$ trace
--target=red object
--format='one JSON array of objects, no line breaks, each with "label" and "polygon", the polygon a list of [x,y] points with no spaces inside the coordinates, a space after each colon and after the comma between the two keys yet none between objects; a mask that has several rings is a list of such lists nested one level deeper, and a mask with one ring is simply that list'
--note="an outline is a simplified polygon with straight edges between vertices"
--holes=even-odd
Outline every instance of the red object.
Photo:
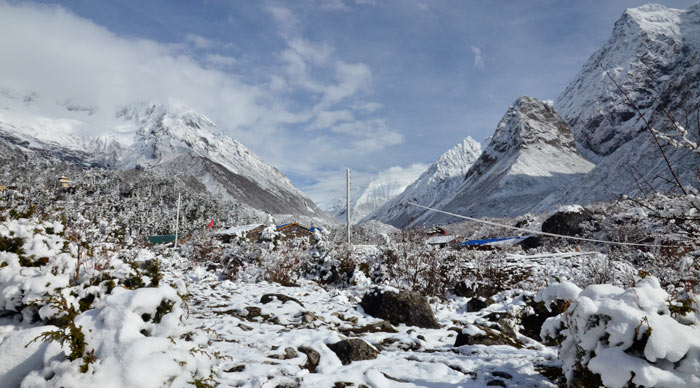
[{"label": "red object", "polygon": [[214,224],[214,220],[212,219],[208,225],[207,228],[212,228]]}]

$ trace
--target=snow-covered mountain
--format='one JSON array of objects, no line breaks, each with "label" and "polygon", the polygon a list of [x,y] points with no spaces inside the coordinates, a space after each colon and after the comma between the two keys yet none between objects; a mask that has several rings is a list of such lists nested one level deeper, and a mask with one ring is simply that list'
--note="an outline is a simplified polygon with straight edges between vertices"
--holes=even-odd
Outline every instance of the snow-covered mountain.
[{"label": "snow-covered mountain", "polygon": [[[604,69],[618,82],[656,130],[673,134],[671,121],[667,116],[667,112],[683,125],[689,127],[691,139],[697,139],[699,129],[697,107],[700,103],[698,88],[700,81],[700,3],[685,10],[670,9],[659,5],[649,5],[627,10],[615,24],[611,38],[605,45],[590,57],[574,80],[557,99],[556,106],[572,127],[580,149],[588,157],[597,162],[596,168],[578,182],[562,190],[557,197],[580,203],[614,199],[621,194],[639,195],[641,191],[675,191],[673,178],[642,119],[606,75]],[[697,184],[696,169],[700,161],[696,155],[684,150],[666,146],[666,154],[683,185]]]},{"label": "snow-covered mountain", "polygon": [[[360,222],[377,209],[404,191],[425,169],[425,165],[415,164],[406,168],[393,167],[376,175],[369,183],[361,186],[351,194],[351,222],[356,223]],[[326,212],[340,222],[346,222],[346,198],[337,198]]]},{"label": "snow-covered mountain", "polygon": [[[554,187],[561,187],[577,177],[585,174],[593,168],[593,164],[585,159],[578,153],[570,126],[554,109],[551,103],[524,96],[518,99],[508,110],[499,123],[489,145],[468,171],[464,180],[452,193],[435,204],[436,207],[446,211],[473,216],[514,216],[528,212],[551,194]],[[414,224],[444,223],[456,221],[453,217],[433,212],[424,212],[411,223]]]},{"label": "snow-covered mountain", "polygon": [[[690,138],[697,141],[700,131],[697,107],[700,103],[700,3],[682,11],[653,4],[627,10],[615,24],[610,40],[591,56],[579,73],[555,102],[561,118],[550,105],[522,97],[508,112],[498,126],[490,144],[459,185],[440,185],[439,195],[428,200],[404,193],[372,214],[377,219],[394,225],[417,224],[452,221],[449,217],[426,213],[405,204],[410,201],[458,213],[480,216],[511,216],[529,211],[540,212],[551,211],[557,204],[586,203],[616,199],[621,194],[638,195],[642,192],[677,190],[670,172],[641,117],[607,76],[605,70],[617,81],[657,131],[675,134],[667,112],[690,130]],[[667,156],[683,185],[697,184],[698,156],[684,149],[664,146]]]},{"label": "snow-covered mountain", "polygon": [[123,108],[100,126],[112,129],[107,134],[96,137],[81,135],[80,129],[96,119],[89,110],[78,111],[67,109],[53,113],[54,117],[44,117],[31,103],[19,102],[6,92],[3,99],[4,109],[0,111],[0,138],[20,149],[51,153],[59,158],[88,165],[122,169],[151,169],[178,176],[194,185],[220,195],[224,198],[241,202],[260,210],[276,214],[295,214],[323,218],[323,212],[278,170],[263,161],[238,142],[220,133],[212,121],[183,104],[172,101],[164,104],[142,103]]},{"label": "snow-covered mountain", "polygon": [[417,208],[406,205],[406,202],[415,202],[425,206],[431,206],[446,197],[451,195],[455,188],[460,185],[469,169],[481,153],[481,145],[471,137],[467,137],[460,143],[440,156],[417,180],[409,185],[404,191],[369,215],[366,219],[373,219],[399,227],[418,217],[423,212]]}]

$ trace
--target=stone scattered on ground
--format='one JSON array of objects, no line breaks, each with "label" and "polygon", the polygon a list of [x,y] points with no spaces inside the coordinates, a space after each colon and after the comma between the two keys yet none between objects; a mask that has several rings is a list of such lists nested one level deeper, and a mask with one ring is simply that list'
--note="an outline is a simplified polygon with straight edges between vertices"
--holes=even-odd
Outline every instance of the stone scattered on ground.
[{"label": "stone scattered on ground", "polygon": [[277,300],[283,303],[290,301],[294,302],[298,304],[303,307],[305,306],[297,299],[283,294],[275,293],[268,293],[270,294],[265,294],[261,297],[260,302],[262,304],[266,304],[271,302]]},{"label": "stone scattered on ground", "polygon": [[360,303],[366,313],[374,317],[385,319],[395,325],[403,324],[425,328],[432,328],[436,329],[440,327],[427,300],[424,296],[417,292],[402,290],[396,292],[380,288],[375,288],[366,293]]},{"label": "stone scattered on ground", "polygon": [[304,354],[308,357],[306,363],[302,365],[302,368],[309,370],[312,374],[316,372],[316,368],[320,361],[320,354],[315,350],[309,347],[301,346],[298,349],[299,352]]},{"label": "stone scattered on ground", "polygon": [[469,327],[461,330],[456,337],[454,346],[457,347],[465,345],[485,345],[489,346],[496,345],[505,345],[514,347],[519,349],[523,347],[523,343],[516,338],[511,338],[505,334],[485,326],[477,325],[470,325]]},{"label": "stone scattered on ground", "polygon": [[339,331],[345,335],[354,334],[377,333],[381,332],[390,333],[398,333],[398,330],[392,326],[390,322],[385,320],[376,323],[370,324],[360,327],[340,328]]},{"label": "stone scattered on ground", "polygon": [[375,359],[379,352],[373,347],[363,340],[358,338],[353,338],[351,339],[343,340],[327,346],[337,355],[343,365],[347,365],[354,361],[368,360]]}]

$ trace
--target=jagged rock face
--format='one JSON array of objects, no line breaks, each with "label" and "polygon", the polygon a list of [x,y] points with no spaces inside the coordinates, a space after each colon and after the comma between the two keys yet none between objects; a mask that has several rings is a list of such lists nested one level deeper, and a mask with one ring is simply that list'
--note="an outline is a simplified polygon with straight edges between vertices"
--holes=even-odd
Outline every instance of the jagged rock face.
[{"label": "jagged rock face", "polygon": [[461,184],[468,170],[481,154],[481,145],[469,136],[466,139],[442,155],[414,182],[407,187],[404,191],[366,217],[365,221],[372,219],[399,227],[404,226],[422,214],[422,210],[406,204],[408,202],[414,202],[426,206],[431,206],[448,196],[450,196],[454,189]]},{"label": "jagged rock face", "polygon": [[[546,103],[530,97],[521,97],[508,110],[498,125],[489,145],[469,170],[465,179],[454,192],[453,196],[437,203],[435,207],[451,212],[471,216],[490,216],[494,217],[513,216],[528,212],[545,199],[559,187],[588,172],[594,165],[587,161],[577,152],[571,129],[566,122],[554,109],[551,103]],[[424,212],[413,224],[426,224],[459,221],[453,217],[434,212]]]},{"label": "jagged rock face", "polygon": [[698,28],[700,5],[696,5],[685,11],[666,8],[660,5],[652,4],[633,9],[628,9],[615,24],[611,38],[604,46],[591,56],[575,79],[557,99],[556,106],[573,128],[576,139],[583,148],[601,156],[609,155],[644,130],[643,123],[632,107],[605,74],[604,69],[610,73],[647,117],[659,101],[666,105],[664,94],[668,94],[669,88],[679,76],[684,77],[691,64],[688,60],[693,58],[697,65],[697,52],[700,33]]},{"label": "jagged rock face", "polygon": [[[571,123],[577,140],[586,155],[597,161],[596,167],[588,174],[553,196],[552,201],[583,204],[604,200],[613,200],[624,194],[634,196],[653,191],[678,192],[668,167],[643,121],[608,78],[601,67],[606,68],[627,93],[656,130],[674,135],[673,125],[665,112],[670,112],[678,122],[689,130],[691,139],[697,141],[700,131],[698,120],[700,101],[699,85],[700,81],[700,3],[683,11],[652,5],[628,10],[616,24],[610,41],[590,58],[577,77],[559,98],[557,104],[565,118]],[[683,185],[698,185],[696,172],[700,157],[685,149],[665,146],[666,155]],[[543,211],[552,210],[544,203],[535,210]]]}]

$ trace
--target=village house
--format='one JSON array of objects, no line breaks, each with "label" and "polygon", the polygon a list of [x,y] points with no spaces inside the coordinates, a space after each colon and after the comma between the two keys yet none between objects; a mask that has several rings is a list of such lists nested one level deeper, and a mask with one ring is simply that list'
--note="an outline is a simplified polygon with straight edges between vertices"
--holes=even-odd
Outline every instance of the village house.
[{"label": "village house", "polygon": [[312,238],[315,231],[320,229],[312,226],[308,228],[296,222],[292,222],[290,223],[284,224],[276,227],[277,232],[281,233],[288,239],[298,238],[303,237],[307,237]]},{"label": "village house", "polygon": [[70,188],[71,186],[72,181],[69,178],[62,175],[59,179],[58,181],[61,188]]}]

